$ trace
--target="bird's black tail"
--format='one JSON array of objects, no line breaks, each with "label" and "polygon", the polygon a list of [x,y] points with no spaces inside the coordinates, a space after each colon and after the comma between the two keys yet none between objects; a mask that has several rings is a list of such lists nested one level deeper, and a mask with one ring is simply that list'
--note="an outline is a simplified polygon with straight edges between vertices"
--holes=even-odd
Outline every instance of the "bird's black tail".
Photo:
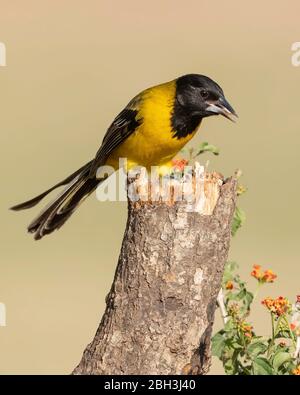
[{"label": "bird's black tail", "polygon": [[43,193],[28,201],[12,207],[10,209],[17,211],[33,207],[41,201],[45,196],[58,187],[66,185],[66,188],[52,201],[42,211],[28,226],[28,232],[33,233],[36,240],[40,239],[45,235],[51,233],[55,230],[60,228],[72,214],[84,199],[89,196],[90,193],[93,192],[101,180],[94,178],[89,178],[90,167],[93,161],[90,161],[68,177]]}]

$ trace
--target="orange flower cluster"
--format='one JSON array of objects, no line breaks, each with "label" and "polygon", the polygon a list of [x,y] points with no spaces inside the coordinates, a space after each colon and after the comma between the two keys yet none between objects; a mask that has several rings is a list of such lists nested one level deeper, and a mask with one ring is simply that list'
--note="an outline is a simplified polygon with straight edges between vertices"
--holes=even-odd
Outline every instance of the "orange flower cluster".
[{"label": "orange flower cluster", "polygon": [[245,322],[241,322],[240,327],[241,331],[245,334],[244,335],[250,339],[252,338],[253,334],[253,327],[247,323]]},{"label": "orange flower cluster", "polygon": [[291,323],[290,325],[290,329],[294,332],[297,337],[300,336],[300,325],[294,324],[296,323]]},{"label": "orange flower cluster", "polygon": [[227,282],[225,286],[226,290],[232,290],[234,286],[232,281],[227,281]]},{"label": "orange flower cluster", "polygon": [[300,364],[296,369],[292,370],[292,374],[295,375],[300,375]]},{"label": "orange flower cluster", "polygon": [[184,159],[173,159],[172,161],[172,165],[175,170],[179,171],[183,171],[185,166],[188,164],[188,160]]},{"label": "orange flower cluster", "polygon": [[228,315],[229,315],[235,319],[238,317],[240,308],[239,307],[238,303],[231,303],[228,307]]},{"label": "orange flower cluster", "polygon": [[257,279],[260,283],[272,283],[277,277],[277,276],[273,271],[269,269],[264,271],[261,270],[261,266],[259,265],[254,265],[252,270],[251,275],[252,276]]},{"label": "orange flower cluster", "polygon": [[274,299],[269,297],[263,300],[262,303],[265,307],[266,306],[269,311],[274,314],[278,317],[290,312],[291,310],[291,305],[288,299],[281,296],[277,297],[279,298]]},{"label": "orange flower cluster", "polygon": [[228,307],[228,315],[233,318],[232,319],[238,330],[242,332],[244,336],[250,340],[253,336],[253,328],[250,324],[242,320],[239,315],[240,309],[238,303],[231,303]]}]

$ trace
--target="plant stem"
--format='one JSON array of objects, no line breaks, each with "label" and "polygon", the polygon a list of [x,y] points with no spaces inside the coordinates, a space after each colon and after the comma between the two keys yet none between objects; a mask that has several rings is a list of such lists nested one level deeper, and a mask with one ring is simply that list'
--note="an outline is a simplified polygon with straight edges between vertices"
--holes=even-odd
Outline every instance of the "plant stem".
[{"label": "plant stem", "polygon": [[292,342],[294,348],[296,351],[296,343],[294,339],[294,335],[292,331],[291,330],[289,323],[286,317],[284,315],[283,318],[288,328]]},{"label": "plant stem", "polygon": [[273,344],[275,339],[275,335],[274,320],[274,316],[271,312],[271,314],[272,320],[271,318],[272,326],[272,338]]},{"label": "plant stem", "polygon": [[262,284],[263,283],[259,282],[258,283],[257,287],[254,293],[252,303],[253,303],[257,296],[259,292],[260,288]]},{"label": "plant stem", "polygon": [[298,336],[297,335],[296,349],[294,354],[294,358],[298,361],[300,354],[300,337]]},{"label": "plant stem", "polygon": [[270,353],[274,345],[275,339],[275,333],[274,320],[274,316],[272,312],[271,313],[271,317],[272,333],[272,338],[268,348],[267,355],[269,358],[270,354]]}]

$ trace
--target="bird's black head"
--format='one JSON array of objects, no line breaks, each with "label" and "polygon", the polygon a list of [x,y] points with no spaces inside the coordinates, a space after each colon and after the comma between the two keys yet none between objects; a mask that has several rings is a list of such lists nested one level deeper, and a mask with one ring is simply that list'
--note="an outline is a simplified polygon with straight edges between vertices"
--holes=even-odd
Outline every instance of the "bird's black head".
[{"label": "bird's black head", "polygon": [[202,120],[202,118],[214,115],[222,115],[233,121],[237,114],[225,98],[223,91],[218,84],[208,77],[196,74],[190,74],[178,78],[176,81],[176,95],[172,122],[176,138],[185,137],[187,134],[192,133]]}]

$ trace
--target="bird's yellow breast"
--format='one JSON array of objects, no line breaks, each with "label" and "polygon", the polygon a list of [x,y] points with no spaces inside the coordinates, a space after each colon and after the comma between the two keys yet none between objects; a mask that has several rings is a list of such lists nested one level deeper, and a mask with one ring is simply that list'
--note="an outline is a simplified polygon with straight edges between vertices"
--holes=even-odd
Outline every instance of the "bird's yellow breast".
[{"label": "bird's yellow breast", "polygon": [[174,106],[176,91],[176,83],[173,81],[146,90],[141,93],[138,108],[138,113],[136,118],[141,120],[141,124],[137,128],[111,155],[106,163],[116,168],[120,157],[127,158],[128,168],[138,165],[144,166],[148,168],[152,166],[168,166],[171,160],[194,135],[196,131],[190,134],[185,137],[179,138],[174,137],[174,131],[172,127],[172,117]]}]

